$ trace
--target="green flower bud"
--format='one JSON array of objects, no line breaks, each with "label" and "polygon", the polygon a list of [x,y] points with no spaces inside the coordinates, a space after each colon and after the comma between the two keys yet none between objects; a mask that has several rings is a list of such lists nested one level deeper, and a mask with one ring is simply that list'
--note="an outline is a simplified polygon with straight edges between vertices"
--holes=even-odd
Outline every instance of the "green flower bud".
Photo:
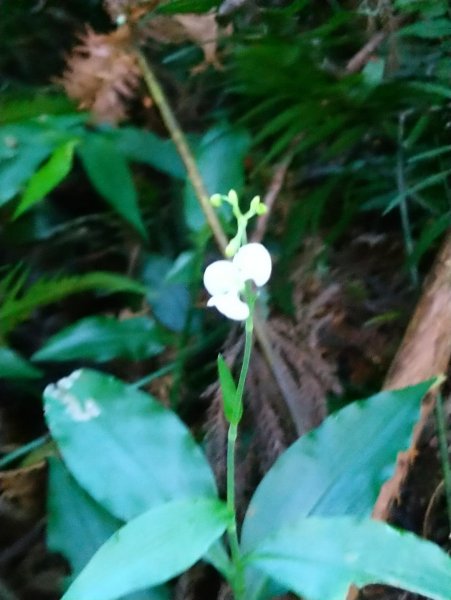
[{"label": "green flower bud", "polygon": [[257,195],[252,199],[250,204],[250,208],[253,214],[258,214],[259,207],[261,203],[260,196]]},{"label": "green flower bud", "polygon": [[217,208],[221,206],[222,202],[222,198],[221,194],[215,193],[217,194],[213,194],[210,198],[210,202],[212,206]]},{"label": "green flower bud", "polygon": [[238,206],[238,198],[237,194],[235,190],[231,189],[228,194],[228,199],[231,205],[234,206]]},{"label": "green flower bud", "polygon": [[260,203],[256,209],[256,214],[259,216],[263,215],[268,212],[266,211],[268,210],[266,205],[261,202]]}]

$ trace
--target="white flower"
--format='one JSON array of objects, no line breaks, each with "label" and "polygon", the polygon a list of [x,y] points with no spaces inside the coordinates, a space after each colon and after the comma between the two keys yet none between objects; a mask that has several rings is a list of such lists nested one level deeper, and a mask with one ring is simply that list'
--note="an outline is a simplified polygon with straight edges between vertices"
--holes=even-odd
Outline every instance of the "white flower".
[{"label": "white flower", "polygon": [[208,302],[207,306],[214,306],[229,319],[243,321],[249,316],[249,307],[240,297],[244,289],[246,281],[252,280],[258,288],[265,285],[269,279],[272,269],[271,256],[264,246],[258,243],[250,243],[241,247],[231,261],[225,260],[216,261],[207,267],[204,274],[204,284],[207,290],[212,296]]}]

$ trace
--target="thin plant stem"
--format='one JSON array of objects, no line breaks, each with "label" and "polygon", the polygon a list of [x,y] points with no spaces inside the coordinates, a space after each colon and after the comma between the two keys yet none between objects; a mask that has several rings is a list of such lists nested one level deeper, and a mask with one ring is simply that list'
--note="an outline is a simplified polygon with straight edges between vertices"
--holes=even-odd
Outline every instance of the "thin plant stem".
[{"label": "thin plant stem", "polygon": [[444,483],[449,530],[451,538],[451,470],[449,460],[446,430],[446,418],[443,406],[443,399],[441,394],[437,394],[435,408],[440,455],[444,480]]},{"label": "thin plant stem", "polygon": [[[400,199],[399,207],[405,246],[408,260],[410,260],[413,253],[414,248],[409,215],[408,210],[408,205],[407,188],[405,178],[404,161],[404,128],[406,113],[402,113],[399,117],[398,126],[398,146],[396,166],[396,176],[398,192]],[[416,267],[413,263],[410,267],[411,280],[416,288],[418,285],[418,272]]]},{"label": "thin plant stem", "polygon": [[193,187],[207,221],[219,247],[224,254],[227,244],[227,239],[222,227],[210,202],[210,198],[184,134],[166,98],[163,90],[154,74],[149,62],[140,51],[136,50],[136,56],[145,82],[153,99],[159,110],[162,118],[168,130],[188,173],[188,177]]},{"label": "thin plant stem", "polygon": [[0,459],[0,470],[6,467],[17,460],[25,456],[31,452],[42,446],[50,440],[50,436],[46,434],[42,436],[33,440],[32,441],[9,453]]},{"label": "thin plant stem", "polygon": [[[238,429],[238,417],[229,425],[227,441],[227,496],[226,500],[228,508],[233,517],[227,531],[232,561],[235,567],[235,577],[232,583],[234,593],[237,599],[241,598],[244,590],[244,584],[243,569],[237,529],[236,506],[235,464],[236,444]],[[245,383],[249,369],[253,338],[253,330],[254,308],[256,296],[252,292],[248,283],[246,286],[246,298],[250,311],[249,317],[247,318],[245,326],[245,342],[243,360],[236,393],[235,404],[235,414],[238,415],[242,413],[242,406]]]}]

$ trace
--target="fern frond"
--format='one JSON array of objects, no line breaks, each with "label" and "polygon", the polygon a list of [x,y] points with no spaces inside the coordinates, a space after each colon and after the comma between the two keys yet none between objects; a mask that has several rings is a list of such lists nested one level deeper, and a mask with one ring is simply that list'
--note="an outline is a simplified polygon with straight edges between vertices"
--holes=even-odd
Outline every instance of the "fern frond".
[{"label": "fern frond", "polygon": [[[68,276],[49,278],[43,278],[32,284],[24,290],[25,280],[28,273],[25,270],[19,274],[15,271],[16,278],[11,277],[11,272],[6,276],[8,287],[3,293],[3,301],[0,310],[0,332],[2,336],[6,336],[20,323],[28,319],[34,310],[42,306],[56,302],[70,295],[90,290],[100,290],[111,293],[120,292],[145,293],[145,288],[138,283],[126,277],[105,272],[93,272],[78,276]],[[5,283],[5,279],[0,284],[0,289]]]}]

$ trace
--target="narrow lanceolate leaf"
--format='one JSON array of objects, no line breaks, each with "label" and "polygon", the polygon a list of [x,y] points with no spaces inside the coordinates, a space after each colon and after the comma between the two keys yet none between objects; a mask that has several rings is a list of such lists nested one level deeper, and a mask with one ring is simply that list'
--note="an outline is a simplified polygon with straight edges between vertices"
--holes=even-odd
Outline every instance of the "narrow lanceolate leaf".
[{"label": "narrow lanceolate leaf", "polygon": [[287,588],[308,600],[339,600],[345,598],[349,585],[354,584],[360,587],[368,584],[381,583],[401,588],[437,600],[451,600],[451,560],[446,553],[433,543],[421,539],[413,534],[396,530],[384,523],[366,519],[360,521],[350,517],[326,518],[310,517],[299,519],[283,530],[261,542],[248,558],[250,563]]},{"label": "narrow lanceolate leaf", "polygon": [[216,499],[191,498],[183,500],[171,502],[152,509],[129,522],[108,540],[98,551],[61,600],[114,600],[129,592],[161,584],[178,575],[190,567],[205,554],[210,546],[220,537],[227,527],[230,517],[225,504]]},{"label": "narrow lanceolate leaf", "polygon": [[[115,518],[98,504],[81,488],[70,474],[62,461],[54,456],[49,458],[48,510],[47,545],[51,551],[61,553],[69,562],[71,569],[71,578],[78,576],[95,553],[119,528],[123,526],[123,522]],[[161,586],[144,592],[136,593],[123,600],[168,600],[168,592],[165,587]]]},{"label": "narrow lanceolate leaf", "polygon": [[44,393],[46,418],[51,432],[69,469],[82,487],[107,510],[122,520],[128,520],[155,506],[170,500],[197,496],[213,497],[217,495],[214,478],[208,462],[186,427],[174,413],[164,407],[148,394],[137,390],[115,378],[96,371],[83,369],[47,387]]},{"label": "narrow lanceolate leaf", "polygon": [[74,150],[78,140],[69,140],[60,146],[55,150],[50,158],[30,179],[20,202],[14,214],[14,218],[16,218],[42,199],[60,183],[69,173],[72,167]]},{"label": "narrow lanceolate leaf", "polygon": [[140,360],[154,356],[162,352],[164,348],[155,322],[148,317],[139,317],[122,320],[101,316],[99,317],[88,317],[79,321],[50,338],[42,349],[33,355],[33,360],[42,361],[64,361],[80,359],[91,359],[99,362],[112,360],[119,357],[134,360]]},{"label": "narrow lanceolate leaf", "polygon": [[243,411],[242,406],[237,406],[237,389],[231,372],[222,355],[218,355],[218,368],[221,390],[223,401],[224,414],[228,422],[235,425],[239,423]]},{"label": "narrow lanceolate leaf", "polygon": [[132,177],[130,169],[123,155],[119,153],[113,142],[97,134],[93,134],[84,138],[82,142],[77,149],[85,169],[92,183],[100,195],[109,203],[112,208],[139,232],[145,238],[146,233],[139,209],[136,189]]},{"label": "narrow lanceolate leaf", "polygon": [[7,379],[23,379],[38,378],[42,375],[41,371],[28,362],[28,361],[10,348],[6,347],[0,347],[0,379],[4,378]]}]

